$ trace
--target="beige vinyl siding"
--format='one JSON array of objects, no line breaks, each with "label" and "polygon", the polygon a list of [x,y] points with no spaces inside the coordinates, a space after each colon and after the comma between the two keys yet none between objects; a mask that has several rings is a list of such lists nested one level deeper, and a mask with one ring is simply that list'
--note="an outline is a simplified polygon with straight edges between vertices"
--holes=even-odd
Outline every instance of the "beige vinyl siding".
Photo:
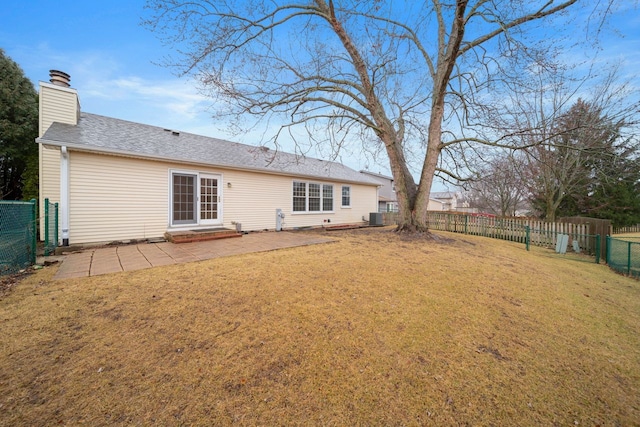
[{"label": "beige vinyl siding", "polygon": [[[231,170],[225,170],[223,175],[224,181],[223,190],[224,200],[224,222],[226,226],[232,226],[231,222],[241,222],[243,230],[251,230],[274,229],[276,220],[275,213],[277,208],[283,209],[285,215],[290,211],[291,199],[291,179],[287,177]],[[230,188],[227,183],[231,184]]]},{"label": "beige vinyl siding", "polygon": [[[368,218],[370,212],[376,212],[376,187],[351,184],[351,209],[344,209],[340,207],[341,187],[344,183],[336,182],[323,182],[334,186],[334,212],[306,214],[292,214],[292,181],[304,179],[292,177],[147,160],[72,151],[70,155],[70,243],[75,244],[161,237],[168,228],[177,229],[186,227],[170,227],[170,172],[204,173],[221,175],[222,218],[224,227],[235,228],[234,222],[241,222],[243,231],[271,230],[275,228],[275,212],[278,207],[285,213],[285,229],[307,226],[318,226],[361,222],[363,217]],[[330,219],[331,223],[325,223],[324,219]],[[192,225],[185,229],[198,228]]]},{"label": "beige vinyl siding", "polygon": [[45,198],[49,199],[50,203],[60,203],[60,149],[56,147],[44,147],[40,144],[39,148],[40,152],[40,166],[39,183],[40,189],[39,208],[40,216],[40,239],[44,241],[44,202]]},{"label": "beige vinyl siding", "polygon": [[[377,188],[373,186],[355,185],[351,184],[351,208],[343,210],[348,211],[354,210],[347,217],[352,220],[345,222],[353,222],[362,221],[363,217],[369,222],[369,214],[373,212],[377,212],[378,200]],[[337,203],[341,203],[341,198],[339,198]]]},{"label": "beige vinyl siding", "polygon": [[[65,88],[46,83],[40,81],[39,108],[39,137],[42,137],[53,122],[57,122],[76,125],[79,112],[79,103],[77,93],[74,89]],[[39,212],[44,213],[44,199],[48,197],[51,203],[60,202],[60,149],[44,147],[40,144],[39,149]],[[40,238],[44,241],[44,216],[40,214]]]},{"label": "beige vinyl siding", "polygon": [[[249,230],[274,229],[276,222],[275,215],[276,209],[281,208],[285,215],[283,229],[300,227],[330,225],[361,222],[363,217],[368,218],[370,212],[376,212],[376,187],[362,185],[302,178],[236,171],[227,171],[225,175],[225,197],[224,216],[225,224],[231,226],[230,221],[241,222],[243,230]],[[298,181],[320,183],[333,185],[333,212],[293,213],[293,181]],[[341,208],[341,189],[343,184],[351,186],[351,208]],[[226,182],[231,182],[231,188],[227,186]]]},{"label": "beige vinyl siding", "polygon": [[427,210],[434,211],[442,211],[444,208],[444,203],[440,201],[432,199],[429,199],[428,204]]},{"label": "beige vinyl siding", "polygon": [[70,152],[70,223],[69,238],[71,243],[103,242],[160,237],[166,232],[168,204],[168,182],[166,165],[122,157],[85,153],[74,151]]},{"label": "beige vinyl siding", "polygon": [[77,124],[79,112],[79,102],[77,92],[73,89],[65,88],[41,82],[40,85],[39,106],[40,110],[39,119],[39,136],[42,137],[46,131],[53,122],[57,122],[75,125]]}]

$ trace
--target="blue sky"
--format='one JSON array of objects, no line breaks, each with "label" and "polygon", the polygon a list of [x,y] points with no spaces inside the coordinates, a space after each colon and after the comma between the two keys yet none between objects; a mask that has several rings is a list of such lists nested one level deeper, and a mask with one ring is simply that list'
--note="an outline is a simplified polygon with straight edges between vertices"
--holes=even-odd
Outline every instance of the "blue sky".
[{"label": "blue sky", "polygon": [[[206,111],[210,101],[198,94],[194,84],[186,78],[178,78],[167,69],[155,64],[168,52],[151,32],[140,25],[144,0],[77,1],[11,0],[0,9],[0,46],[24,71],[27,77],[35,84],[39,81],[48,81],[48,70],[57,69],[70,73],[72,86],[78,90],[83,111],[251,144],[259,144],[259,134],[233,135],[225,132],[224,125],[214,122]],[[603,39],[602,50],[598,54],[598,62],[622,62],[622,75],[634,79],[640,92],[640,11],[635,0],[620,0],[620,5],[607,32],[617,31],[619,35],[611,35]],[[344,164],[360,170],[369,164],[371,171],[389,173],[384,164],[378,166],[369,160],[350,157]]]},{"label": "blue sky", "polygon": [[163,47],[153,34],[139,25],[144,2],[115,0],[107,1],[38,1],[28,0],[0,9],[0,46],[24,71],[27,77],[35,84],[39,81],[49,81],[48,70],[56,69],[70,73],[72,86],[79,91],[82,109],[87,112],[208,135],[217,135],[217,130],[206,111],[207,100],[200,96],[188,80],[175,77],[169,70],[153,63],[162,59]]}]

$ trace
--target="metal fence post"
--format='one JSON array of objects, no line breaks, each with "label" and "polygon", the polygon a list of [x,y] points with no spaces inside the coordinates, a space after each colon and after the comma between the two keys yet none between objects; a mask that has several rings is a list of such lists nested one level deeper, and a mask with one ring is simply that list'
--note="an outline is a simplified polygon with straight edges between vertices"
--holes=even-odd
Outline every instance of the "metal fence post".
[{"label": "metal fence post", "polygon": [[529,251],[530,249],[530,227],[528,224],[526,227],[525,225],[525,230],[526,234],[525,238],[526,250]]},{"label": "metal fence post", "polygon": [[31,263],[33,266],[36,262],[37,234],[36,232],[37,228],[37,203],[36,199],[31,199],[30,201],[32,205],[32,216],[31,220],[33,228],[32,227],[31,246],[32,247],[31,254]]},{"label": "metal fence post", "polygon": [[632,243],[630,242],[627,243],[628,247],[627,256],[628,254],[627,261],[627,274],[630,275],[631,271],[631,247]]},{"label": "metal fence post", "polygon": [[598,233],[597,235],[595,235],[596,240],[595,245],[595,261],[598,265],[600,263],[600,259],[601,243],[601,237]]},{"label": "metal fence post", "polygon": [[610,265],[610,254],[611,240],[611,236],[609,235],[606,236],[605,256],[605,261],[607,265]]},{"label": "metal fence post", "polygon": [[58,205],[57,201],[54,205],[55,213],[54,219],[54,223],[55,229],[54,228],[55,247],[57,247],[59,243],[59,235],[58,237],[59,229],[58,215],[59,213]]},{"label": "metal fence post", "polygon": [[47,256],[49,255],[49,199],[45,197],[44,204],[44,223],[45,221],[44,230],[45,237],[44,240],[44,255]]}]

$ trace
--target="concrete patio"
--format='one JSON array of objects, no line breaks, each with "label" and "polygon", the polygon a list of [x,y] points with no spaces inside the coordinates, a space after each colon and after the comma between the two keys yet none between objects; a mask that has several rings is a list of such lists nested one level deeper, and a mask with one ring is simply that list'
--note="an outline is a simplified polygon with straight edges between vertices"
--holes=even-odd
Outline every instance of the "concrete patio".
[{"label": "concrete patio", "polygon": [[263,232],[246,234],[239,238],[177,244],[167,242],[157,243],[147,243],[108,247],[88,248],[80,252],[67,254],[62,257],[62,263],[54,278],[62,279],[93,276],[124,271],[130,271],[166,265],[183,263],[254,252],[260,252],[292,247],[332,242],[333,239],[321,236],[314,233],[278,232]]}]

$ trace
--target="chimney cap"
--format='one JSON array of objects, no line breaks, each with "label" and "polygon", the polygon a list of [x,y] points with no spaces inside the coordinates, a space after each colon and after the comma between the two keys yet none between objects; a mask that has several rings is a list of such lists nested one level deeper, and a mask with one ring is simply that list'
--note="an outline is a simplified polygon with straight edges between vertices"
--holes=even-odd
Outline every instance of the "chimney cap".
[{"label": "chimney cap", "polygon": [[50,82],[55,85],[63,87],[70,87],[70,75],[62,71],[56,70],[50,70],[49,75],[50,73]]}]

